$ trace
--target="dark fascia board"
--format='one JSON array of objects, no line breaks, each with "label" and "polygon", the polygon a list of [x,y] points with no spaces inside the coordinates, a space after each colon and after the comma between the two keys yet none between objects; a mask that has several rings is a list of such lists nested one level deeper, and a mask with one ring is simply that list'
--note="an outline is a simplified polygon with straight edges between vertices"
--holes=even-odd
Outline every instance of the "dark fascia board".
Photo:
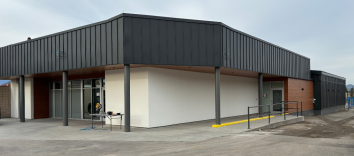
[{"label": "dark fascia board", "polygon": [[346,80],[346,78],[332,74],[324,71],[316,70],[311,70],[311,75],[324,75],[336,78],[343,80]]},{"label": "dark fascia board", "polygon": [[118,19],[122,17],[134,17],[141,18],[156,19],[160,20],[177,21],[186,22],[203,24],[207,24],[220,25],[249,37],[256,39],[263,42],[279,48],[290,52],[296,55],[306,58],[310,60],[310,58],[304,56],[296,53],[289,50],[276,45],[256,37],[243,32],[233,28],[221,22],[207,21],[199,20],[185,19],[179,18],[163,17],[159,16],[143,15],[135,14],[123,13],[109,19],[98,22],[67,30],[59,32],[44,36],[32,39],[28,41],[24,41],[17,43],[9,45],[7,46],[12,46],[25,43],[31,42],[45,38],[61,34],[69,32],[74,31],[93,26],[101,24],[110,22],[116,19]]},{"label": "dark fascia board", "polygon": [[292,53],[296,55],[298,55],[302,57],[306,58],[310,60],[311,59],[307,57],[299,54],[292,51],[279,46],[264,40],[259,38],[246,33],[233,28],[223,23],[221,23],[222,25],[223,26],[227,28],[237,32],[244,35],[255,39],[259,41],[261,41],[270,45],[274,46],[283,50],[285,50]]}]

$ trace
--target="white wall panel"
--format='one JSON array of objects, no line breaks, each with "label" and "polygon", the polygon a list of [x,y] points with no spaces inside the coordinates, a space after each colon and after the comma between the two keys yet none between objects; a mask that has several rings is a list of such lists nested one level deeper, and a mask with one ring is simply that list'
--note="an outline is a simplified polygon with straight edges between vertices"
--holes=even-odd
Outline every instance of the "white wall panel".
[{"label": "white wall panel", "polygon": [[19,114],[18,99],[19,94],[18,89],[18,85],[16,81],[16,79],[12,80],[11,81],[11,117],[14,118],[19,118]]},{"label": "white wall panel", "polygon": [[34,114],[33,113],[33,99],[34,101],[33,96],[33,78],[25,78],[25,118],[28,119],[33,119]]},{"label": "white wall panel", "polygon": [[[150,127],[162,126],[195,121],[206,120],[215,118],[215,75],[213,74],[202,73],[156,68],[149,68],[149,97]],[[221,117],[227,117],[247,114],[247,106],[254,106],[258,105],[258,87],[257,78],[249,78],[221,75]],[[253,109],[250,113],[257,113],[258,109]]]},{"label": "white wall panel", "polygon": [[[33,119],[33,78],[26,78],[25,81],[25,118],[28,119]],[[19,118],[19,100],[18,102],[19,91],[18,89],[19,85],[16,81],[16,78],[15,80],[11,80],[11,117],[15,118]]]},{"label": "white wall panel", "polygon": [[[148,81],[147,76],[148,78],[147,68],[131,68],[131,109],[131,126],[144,127],[148,127],[149,123],[148,102]],[[119,112],[124,113],[124,69],[117,70],[108,70],[105,72],[106,94],[106,111],[112,111],[115,113]],[[114,125],[118,125],[120,121],[117,120],[112,121]],[[110,122],[107,118],[106,123]],[[123,122],[124,125],[124,119]]]},{"label": "white wall panel", "polygon": [[[215,78],[214,74],[210,74],[175,70],[147,67],[142,68],[131,68],[131,125],[141,127],[155,127],[211,119],[215,119]],[[254,106],[258,105],[258,89],[257,78],[248,78],[233,76],[229,76],[221,75],[221,117],[227,117],[247,114],[247,106]],[[120,112],[124,112],[124,69],[119,70],[110,70],[106,71],[106,103],[107,111]],[[257,113],[259,109],[253,109],[250,113]],[[119,120],[115,120],[114,125],[119,124]]]}]

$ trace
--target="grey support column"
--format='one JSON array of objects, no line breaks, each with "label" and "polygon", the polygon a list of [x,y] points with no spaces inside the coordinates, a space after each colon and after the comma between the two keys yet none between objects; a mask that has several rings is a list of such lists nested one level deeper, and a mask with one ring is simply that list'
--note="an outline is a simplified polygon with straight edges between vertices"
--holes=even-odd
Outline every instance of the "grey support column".
[{"label": "grey support column", "polygon": [[19,114],[20,118],[20,122],[25,122],[25,93],[24,88],[25,90],[24,83],[24,75],[21,75],[19,79],[19,100],[20,116]]},{"label": "grey support column", "polygon": [[[259,106],[263,105],[263,74],[261,73],[259,73],[258,80],[258,96],[259,94],[258,100]],[[263,116],[263,107],[259,107],[259,115],[262,116]]]},{"label": "grey support column", "polygon": [[62,96],[63,112],[63,126],[68,126],[68,73],[67,71],[63,71],[62,80],[63,85]]},{"label": "grey support column", "polygon": [[124,67],[124,119],[125,123],[124,130],[126,132],[130,132],[130,66],[129,64],[125,64]]},{"label": "grey support column", "polygon": [[221,121],[220,123],[220,67],[215,67],[215,124],[220,125]]}]

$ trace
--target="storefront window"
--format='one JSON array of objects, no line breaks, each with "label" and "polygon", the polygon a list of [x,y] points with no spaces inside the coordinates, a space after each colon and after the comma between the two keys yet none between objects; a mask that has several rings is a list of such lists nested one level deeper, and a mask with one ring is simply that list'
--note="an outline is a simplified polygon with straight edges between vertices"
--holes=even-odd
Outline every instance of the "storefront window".
[{"label": "storefront window", "polygon": [[84,80],[84,88],[91,88],[91,80]]},{"label": "storefront window", "polygon": [[70,81],[72,82],[72,86],[70,87],[75,88],[81,88],[81,80],[73,80],[75,81]]},{"label": "storefront window", "polygon": [[93,87],[98,88],[100,87],[100,79],[95,79],[91,82],[93,82],[93,86],[92,84]]},{"label": "storefront window", "polygon": [[[68,82],[68,118],[85,119],[91,119],[92,116],[88,114],[93,114],[100,113],[96,109],[96,105],[100,104],[102,99],[104,102],[105,97],[100,94],[106,95],[105,94],[104,88],[101,87],[105,85],[105,79],[87,79],[85,80],[73,80]],[[52,111],[51,117],[57,117],[62,118],[62,98],[63,86],[62,82],[51,82],[52,89],[50,98],[51,100],[51,104],[50,109],[54,111]],[[99,120],[101,117],[93,117],[94,120]]]}]

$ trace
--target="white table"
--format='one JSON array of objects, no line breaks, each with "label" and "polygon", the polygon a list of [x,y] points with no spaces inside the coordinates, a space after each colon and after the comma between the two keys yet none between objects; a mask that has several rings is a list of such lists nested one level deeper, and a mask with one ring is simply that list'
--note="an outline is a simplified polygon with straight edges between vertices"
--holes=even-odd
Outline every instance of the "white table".
[{"label": "white table", "polygon": [[106,117],[111,120],[110,121],[111,126],[110,127],[112,132],[112,119],[119,119],[119,118],[114,118],[112,117],[119,116],[120,116],[120,127],[121,130],[122,122],[122,118],[124,114],[116,115],[110,115],[105,113],[103,114],[90,114],[88,115],[92,116],[92,129],[93,127],[93,116],[100,116],[102,123],[102,128],[103,126],[103,118]]}]

